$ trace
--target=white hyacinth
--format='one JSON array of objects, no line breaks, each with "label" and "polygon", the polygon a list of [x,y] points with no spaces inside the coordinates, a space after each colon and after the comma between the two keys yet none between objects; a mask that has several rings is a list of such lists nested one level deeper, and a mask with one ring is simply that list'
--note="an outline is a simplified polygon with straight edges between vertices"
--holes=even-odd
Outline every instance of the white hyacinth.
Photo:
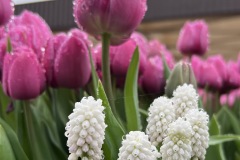
[{"label": "white hyacinth", "polygon": [[151,105],[149,109],[149,116],[147,119],[148,124],[146,129],[146,133],[149,135],[150,141],[151,141],[153,145],[158,146],[163,140],[166,136],[166,132],[168,128],[169,124],[175,121],[175,108],[171,99],[169,99],[166,97],[160,97],[156,99],[155,99],[153,103]]},{"label": "white hyacinth", "polygon": [[163,144],[160,149],[160,153],[162,154],[162,160],[189,160],[191,157],[192,150],[191,145],[191,138],[193,133],[191,125],[189,122],[181,118],[178,118],[176,121],[170,124],[168,130],[167,137],[164,139]]},{"label": "white hyacinth", "polygon": [[198,95],[196,91],[193,86],[194,85],[189,84],[185,84],[181,86],[178,86],[176,90],[173,93],[173,98],[172,98],[176,108],[176,117],[182,117],[191,109],[197,109],[198,107]]},{"label": "white hyacinth", "polygon": [[122,147],[119,149],[118,160],[157,160],[160,156],[155,146],[151,145],[150,140],[149,142],[148,137],[144,132],[136,131],[131,131],[130,133],[126,135],[126,140],[125,138],[122,142]]},{"label": "white hyacinth", "polygon": [[192,109],[194,110],[190,110],[185,116],[187,120],[188,121],[189,121],[192,127],[193,131],[193,135],[191,140],[192,142],[192,151],[193,149],[192,156],[193,158],[203,160],[205,159],[206,150],[208,147],[209,138],[208,127],[209,117],[205,111],[196,109]]},{"label": "white hyacinth", "polygon": [[69,150],[70,156],[69,154],[68,160],[78,160],[78,157],[81,157],[82,159],[97,160],[103,159],[103,153],[101,149],[104,140],[106,124],[104,123],[105,116],[103,113],[104,107],[102,106],[102,102],[99,98],[96,102],[93,97],[85,97],[79,102],[75,103],[75,107],[73,111],[69,116],[69,120],[66,125],[66,129],[65,136],[68,138],[67,143],[68,148],[69,146]]}]

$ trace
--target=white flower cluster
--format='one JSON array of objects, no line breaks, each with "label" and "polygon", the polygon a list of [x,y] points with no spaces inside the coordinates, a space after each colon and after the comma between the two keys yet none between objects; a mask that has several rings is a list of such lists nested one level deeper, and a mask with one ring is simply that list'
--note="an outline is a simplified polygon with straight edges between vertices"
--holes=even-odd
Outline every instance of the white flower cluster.
[{"label": "white flower cluster", "polygon": [[174,103],[176,107],[176,117],[182,117],[191,109],[197,109],[198,107],[198,95],[196,91],[193,86],[194,85],[189,84],[189,85],[185,83],[184,85],[180,86],[178,86],[176,90],[173,93],[173,98],[172,98]]},{"label": "white flower cluster", "polygon": [[202,110],[198,110],[198,95],[192,85],[185,84],[176,88],[173,94],[173,98],[169,99],[165,97],[160,97],[154,100],[149,109],[149,116],[147,119],[148,123],[146,131],[153,145],[158,146],[162,143],[160,150],[161,155],[163,160],[188,160],[192,158],[204,160],[209,139],[208,126],[208,117],[207,113]]},{"label": "white flower cluster", "polygon": [[193,129],[193,133],[192,140],[191,138],[193,152],[192,153],[192,157],[197,159],[204,160],[205,158],[206,150],[208,147],[209,136],[208,129],[209,129],[208,127],[209,117],[206,112],[202,111],[204,110],[192,109],[194,110],[190,110],[185,116],[187,121],[189,121]]},{"label": "white flower cluster", "polygon": [[191,145],[192,129],[191,124],[187,121],[181,118],[178,118],[177,120],[169,125],[168,132],[168,136],[164,139],[163,144],[160,149],[160,151],[162,155],[162,159],[165,160],[189,160],[191,157],[192,150]]},{"label": "white flower cluster", "polygon": [[148,124],[146,130],[147,135],[149,135],[151,143],[156,146],[158,146],[163,140],[166,136],[166,132],[168,128],[169,124],[175,121],[175,108],[173,104],[172,100],[162,96],[154,100],[149,109],[149,116],[147,119]]},{"label": "white flower cluster", "polygon": [[69,122],[67,122],[65,135],[68,139],[67,141],[67,145],[69,148],[69,152],[70,154],[68,158],[70,160],[77,160],[80,156],[82,159],[97,160],[103,159],[103,153],[101,149],[104,140],[106,124],[104,123],[105,116],[103,113],[104,107],[102,106],[102,102],[99,98],[96,102],[93,97],[85,97],[79,102],[75,103],[75,107],[73,111],[69,116]]},{"label": "white flower cluster", "polygon": [[131,131],[130,133],[126,135],[126,140],[125,138],[122,142],[122,146],[119,150],[119,152],[118,156],[119,156],[118,160],[157,160],[157,158],[160,158],[160,155],[157,150],[155,146],[151,145],[150,140],[149,142],[148,137],[144,132],[136,131]]}]

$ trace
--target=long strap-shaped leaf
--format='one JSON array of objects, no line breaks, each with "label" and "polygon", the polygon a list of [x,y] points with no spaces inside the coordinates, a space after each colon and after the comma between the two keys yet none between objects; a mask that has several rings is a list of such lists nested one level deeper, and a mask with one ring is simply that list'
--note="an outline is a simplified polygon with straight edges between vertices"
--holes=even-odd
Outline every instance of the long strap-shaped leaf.
[{"label": "long strap-shaped leaf", "polygon": [[113,114],[103,87],[101,83],[101,81],[99,81],[98,86],[98,98],[99,98],[103,101],[103,105],[105,108],[105,110],[104,110],[106,118],[105,117],[105,122],[107,125],[107,127],[105,133],[105,138],[103,146],[104,156],[105,156],[104,159],[107,160],[113,160],[117,159],[118,155],[118,151],[120,147],[123,135],[125,134],[123,129],[122,127],[114,116]]},{"label": "long strap-shaped leaf", "polygon": [[137,86],[138,80],[138,76],[139,58],[139,53],[138,48],[136,48],[133,55],[131,62],[128,69],[125,85],[124,89],[125,107],[126,116],[127,122],[127,127],[128,131],[141,130],[141,124],[139,110]]},{"label": "long strap-shaped leaf", "polygon": [[11,145],[15,156],[16,160],[28,160],[28,158],[22,148],[20,144],[16,134],[9,125],[0,118],[0,123],[4,129]]}]

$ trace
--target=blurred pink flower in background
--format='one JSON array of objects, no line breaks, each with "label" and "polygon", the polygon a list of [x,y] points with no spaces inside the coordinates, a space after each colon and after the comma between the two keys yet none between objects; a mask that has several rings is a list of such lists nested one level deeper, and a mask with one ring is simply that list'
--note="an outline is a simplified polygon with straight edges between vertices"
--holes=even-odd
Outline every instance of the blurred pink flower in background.
[{"label": "blurred pink flower in background", "polygon": [[159,41],[160,40],[154,39],[149,41],[149,48],[148,57],[151,57],[156,56],[156,55],[161,57],[164,56],[169,67],[171,69],[173,68],[175,64],[175,59],[174,61],[173,55],[166,47],[166,46]]},{"label": "blurred pink flower in background", "polygon": [[[118,46],[112,46],[110,49],[110,53],[111,51],[113,55],[111,60],[110,58],[111,68],[112,72],[114,76],[119,77],[125,77],[127,73],[128,67],[131,61],[131,59],[137,46],[136,42],[132,39],[129,39],[128,41]],[[145,68],[146,61],[146,57],[144,53],[141,52],[141,50],[138,51],[140,51],[139,68],[139,74],[142,74]]]},{"label": "blurred pink flower in background", "polygon": [[11,98],[16,99],[25,100],[35,98],[40,95],[43,91],[45,87],[45,81],[44,70],[38,60],[36,55],[32,49],[24,46],[17,48],[10,54],[7,54],[4,59],[3,70],[3,89],[6,95],[10,96]]},{"label": "blurred pink flower in background", "polygon": [[203,60],[200,58],[196,56],[193,56],[191,60],[192,67],[196,78],[199,86],[203,88],[208,87],[208,89],[219,90],[221,89],[223,84],[223,80],[221,76],[216,67],[214,64]]},{"label": "blurred pink flower in background", "polygon": [[179,34],[179,37],[177,43],[177,48],[182,54],[187,55],[194,55],[194,54],[198,55],[202,55],[206,52],[208,48],[209,38],[209,33],[207,24],[202,20],[195,20],[197,21],[187,22],[185,23]]},{"label": "blurred pink flower in background", "polygon": [[13,14],[14,10],[14,6],[11,0],[0,0],[0,26],[3,25],[4,25],[8,22],[9,22],[10,19]]},{"label": "blurred pink flower in background", "polygon": [[132,38],[136,43],[139,48],[140,52],[145,55],[147,55],[149,51],[149,48],[148,41],[144,35],[138,32],[133,32],[131,36],[131,40]]},{"label": "blurred pink flower in background", "polygon": [[71,30],[68,35],[60,34],[56,35],[54,38],[50,39],[46,48],[45,53],[43,59],[44,66],[46,70],[47,80],[49,84],[53,87],[62,87],[76,89],[85,86],[89,80],[91,71],[90,62],[88,54],[88,47],[87,49],[88,39],[80,39],[86,34],[79,30]]},{"label": "blurred pink flower in background", "polygon": [[220,100],[221,105],[228,105],[229,107],[233,107],[236,101],[239,100],[240,100],[240,88],[230,91],[230,93],[221,95]]},{"label": "blurred pink flower in background", "polygon": [[157,56],[151,57],[149,58],[146,64],[145,70],[141,76],[140,77],[139,84],[143,89],[145,92],[153,94],[159,94],[159,95],[164,93],[165,82],[164,75],[163,70],[164,72],[163,63],[161,57],[156,55]]},{"label": "blurred pink flower in background", "polygon": [[144,16],[147,9],[146,0],[120,0],[122,1],[114,0],[107,0],[109,1],[103,0],[74,0],[74,14],[75,20],[80,28],[81,28],[90,34],[96,37],[100,36],[104,33],[109,33],[111,36],[111,44],[116,45],[120,44],[126,41],[130,37],[132,33],[142,20]]}]

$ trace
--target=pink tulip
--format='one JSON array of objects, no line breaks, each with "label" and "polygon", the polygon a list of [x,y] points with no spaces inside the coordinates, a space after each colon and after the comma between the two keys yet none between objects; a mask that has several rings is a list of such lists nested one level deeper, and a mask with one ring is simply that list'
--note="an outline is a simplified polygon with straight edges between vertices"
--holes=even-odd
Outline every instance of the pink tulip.
[{"label": "pink tulip", "polygon": [[208,47],[209,40],[208,37],[208,27],[204,20],[198,20],[196,21],[190,22],[186,22],[180,32],[179,37],[177,43],[177,47],[180,52],[185,55],[191,55],[195,54],[198,55],[202,55],[207,51]]},{"label": "pink tulip", "polygon": [[227,78],[227,68],[226,63],[223,57],[219,54],[217,55],[212,56],[207,59],[207,63],[214,65],[220,75],[224,82]]},{"label": "pink tulip", "polygon": [[149,50],[148,57],[152,57],[157,55],[161,57],[164,56],[168,65],[170,69],[173,69],[175,63],[172,53],[167,49],[165,45],[159,42],[160,41],[156,39],[152,39],[154,40],[149,41]]},{"label": "pink tulip", "polygon": [[62,44],[68,37],[65,33],[59,33],[52,37],[48,40],[47,45],[45,49],[45,53],[43,57],[43,64],[46,71],[46,75],[47,81],[48,84],[53,87],[57,87],[57,84],[56,79],[54,75],[54,63],[56,56],[57,53],[59,49]]},{"label": "pink tulip", "polygon": [[145,92],[155,94],[163,94],[164,92],[165,82],[163,70],[163,64],[161,59],[159,56],[155,56],[150,58],[149,58],[147,62],[145,70],[141,76],[140,78],[140,82],[139,82],[141,87],[142,87]]},{"label": "pink tulip", "polygon": [[87,32],[97,37],[101,36],[104,33],[109,33],[111,36],[111,45],[116,44],[114,45],[120,44],[124,42],[129,38],[131,34],[140,23],[144,16],[147,9],[146,4],[146,0],[120,0],[122,1],[114,0],[74,0],[74,16],[78,26]]},{"label": "pink tulip", "polygon": [[7,22],[8,24],[8,22],[13,14],[14,9],[13,4],[11,1],[12,0],[0,0],[0,26],[3,25],[5,25]]},{"label": "pink tulip", "polygon": [[223,84],[223,80],[221,76],[215,66],[211,63],[206,62],[202,60],[198,57],[197,56],[193,56],[191,61],[193,70],[198,83],[200,87],[207,87],[210,89],[219,90],[221,89]]},{"label": "pink tulip", "polygon": [[0,81],[2,77],[2,72],[3,62],[6,51],[6,46],[7,48],[6,44],[7,42],[3,39],[4,40],[0,40]]},{"label": "pink tulip", "polygon": [[149,47],[148,42],[144,35],[138,32],[133,32],[132,36],[131,34],[131,39],[133,39],[136,43],[139,48],[139,49],[141,53],[142,54],[147,55],[149,51]]},{"label": "pink tulip", "polygon": [[239,100],[240,96],[240,89],[238,88],[239,89],[231,90],[229,94],[225,94],[221,95],[220,100],[221,105],[228,105],[229,107],[233,107],[236,101]]},{"label": "pink tulip", "polygon": [[9,32],[8,34],[11,40],[14,49],[15,48],[24,45],[33,49],[38,56],[39,60],[41,60],[43,52],[43,49],[46,45],[47,41],[52,35],[52,33],[49,27],[46,23],[39,15],[29,11],[24,11],[18,16],[14,17],[14,18],[8,25]]},{"label": "pink tulip", "polygon": [[44,71],[41,64],[39,62],[35,53],[29,48],[24,47],[20,47],[20,48],[15,49],[12,54],[7,54],[5,57],[3,67],[3,87],[5,94],[15,99],[25,100],[35,98],[39,95],[41,94],[45,87],[45,82]]},{"label": "pink tulip", "polygon": [[240,87],[240,73],[238,72],[238,68],[237,63],[233,62],[234,61],[229,61],[227,65],[227,80],[226,78],[225,83],[224,90],[228,90],[227,91],[231,89],[235,89]]},{"label": "pink tulip", "polygon": [[62,34],[58,35],[52,39],[50,39],[46,48],[43,60],[44,66],[46,70],[47,78],[48,83],[53,87],[62,87],[75,89],[77,88],[84,87],[87,83],[89,81],[91,70],[90,66],[90,62],[88,54],[87,42],[83,39],[82,39],[75,35],[85,35],[80,30],[76,31],[77,30],[71,30],[75,33],[70,32],[68,36]]},{"label": "pink tulip", "polygon": [[[113,55],[111,59],[111,68],[113,75],[117,76],[118,77],[125,77],[127,73],[128,67],[131,61],[134,51],[137,46],[135,41],[131,39],[128,40],[128,41],[121,45],[115,47],[111,47],[110,52],[112,52]],[[140,52],[139,67],[139,74],[143,73],[145,67],[146,59],[145,55],[141,53]]]}]

